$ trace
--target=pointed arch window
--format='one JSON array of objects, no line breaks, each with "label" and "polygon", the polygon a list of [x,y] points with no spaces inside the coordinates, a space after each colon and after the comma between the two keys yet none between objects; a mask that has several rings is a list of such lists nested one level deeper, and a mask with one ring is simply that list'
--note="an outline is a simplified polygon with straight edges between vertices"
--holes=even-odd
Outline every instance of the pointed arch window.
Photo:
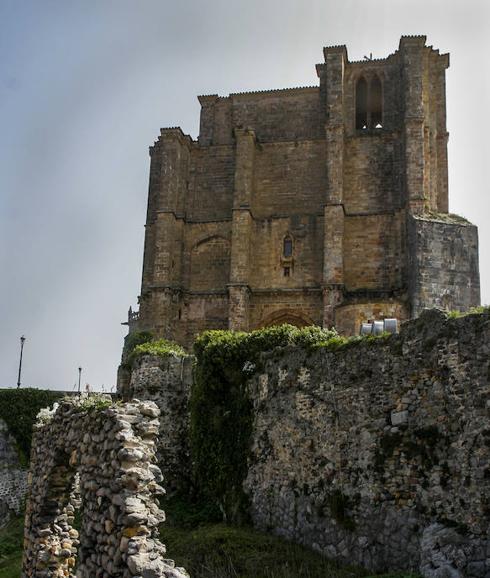
[{"label": "pointed arch window", "polygon": [[367,83],[364,77],[360,77],[356,85],[356,130],[362,130],[367,129],[368,125],[367,93],[368,93],[367,87]]},{"label": "pointed arch window", "polygon": [[291,258],[293,253],[293,243],[291,237],[287,236],[286,236],[283,241],[283,257],[287,258]]},{"label": "pointed arch window", "polygon": [[377,129],[382,127],[382,86],[379,78],[376,74],[371,80],[370,91],[370,105],[369,107],[371,115],[370,123],[371,127]]},{"label": "pointed arch window", "polygon": [[356,90],[355,99],[356,113],[355,122],[356,130],[381,129],[383,120],[383,103],[382,84],[380,78],[375,74],[368,82],[364,76],[361,76],[356,83]]}]

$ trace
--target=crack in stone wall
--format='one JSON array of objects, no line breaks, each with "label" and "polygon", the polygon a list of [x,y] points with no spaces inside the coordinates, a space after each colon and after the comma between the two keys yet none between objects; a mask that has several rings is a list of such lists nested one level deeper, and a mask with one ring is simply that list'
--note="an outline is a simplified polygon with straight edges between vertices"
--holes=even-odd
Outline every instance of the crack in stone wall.
[{"label": "crack in stone wall", "polygon": [[[164,519],[164,512],[159,508],[157,496],[163,493],[161,471],[155,464],[156,442],[159,426],[158,417],[160,412],[154,403],[134,400],[130,403],[99,408],[83,406],[84,401],[71,400],[62,402],[47,424],[38,423],[34,432],[31,458],[30,483],[26,514],[23,578],[49,578],[67,577],[90,578],[119,576],[125,578],[183,578],[188,576],[184,569],[174,568],[174,562],[165,557],[165,546],[159,541],[158,526]],[[74,527],[77,514],[80,520],[80,532]]]}]

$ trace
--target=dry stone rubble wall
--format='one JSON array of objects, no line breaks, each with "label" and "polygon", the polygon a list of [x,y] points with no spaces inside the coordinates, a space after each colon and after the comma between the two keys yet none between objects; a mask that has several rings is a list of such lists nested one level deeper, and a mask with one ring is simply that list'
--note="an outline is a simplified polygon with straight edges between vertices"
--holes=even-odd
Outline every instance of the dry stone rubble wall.
[{"label": "dry stone rubble wall", "polygon": [[27,470],[20,462],[14,438],[9,434],[7,426],[4,421],[0,419],[0,527],[6,524],[12,515],[18,515],[22,509],[24,503],[27,486]]},{"label": "dry stone rubble wall", "polygon": [[254,405],[253,441],[245,489],[251,500],[251,514],[255,525],[311,547],[332,558],[377,570],[418,569],[427,577],[482,578],[490,575],[490,315],[484,314],[449,320],[435,309],[404,325],[401,335],[346,347],[336,351],[320,350],[312,354],[296,348],[267,355],[264,371],[248,384]]},{"label": "dry stone rubble wall", "polygon": [[166,492],[170,494],[178,490],[183,491],[190,482],[190,464],[189,425],[190,417],[189,402],[192,380],[192,357],[180,357],[170,356],[165,358],[147,355],[136,360],[132,370],[129,388],[126,394],[131,398],[150,400],[157,404],[160,410],[159,422],[160,432],[157,448],[157,458],[164,475]]},{"label": "dry stone rubble wall", "polygon": [[[165,557],[165,546],[158,540],[158,526],[165,518],[155,498],[164,491],[160,484],[162,477],[159,468],[155,465],[156,439],[159,430],[158,409],[153,403],[135,400],[127,404],[90,408],[74,400],[64,402],[44,424],[39,424],[34,434],[31,458],[29,498],[27,502],[23,578],[66,577],[91,578],[118,576],[125,578],[183,578],[188,575]],[[73,527],[77,513],[80,519],[80,533]]]},{"label": "dry stone rubble wall", "polygon": [[[333,559],[360,564],[374,570],[399,569],[420,571],[426,578],[490,578],[489,515],[490,511],[490,315],[482,314],[448,320],[442,312],[426,310],[419,319],[404,324],[400,335],[373,341],[367,340],[334,350],[323,348],[313,352],[293,347],[263,355],[264,369],[249,381],[248,388],[253,405],[254,422],[247,476],[243,487],[250,499],[252,518],[255,526],[307,545]],[[183,370],[179,358],[144,357],[133,369],[131,380],[134,394],[141,398],[149,396],[161,407],[165,422],[162,432],[171,432],[174,455],[188,455],[188,401],[192,383],[191,371]],[[189,477],[190,461],[172,459],[165,441],[159,451],[174,465],[173,479]]]}]

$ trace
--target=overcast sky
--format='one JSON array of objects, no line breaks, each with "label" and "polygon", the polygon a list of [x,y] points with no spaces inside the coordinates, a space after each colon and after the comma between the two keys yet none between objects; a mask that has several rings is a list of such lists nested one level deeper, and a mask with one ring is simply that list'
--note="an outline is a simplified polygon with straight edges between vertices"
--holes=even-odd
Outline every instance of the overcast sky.
[{"label": "overcast sky", "polygon": [[490,119],[490,2],[486,0],[112,0],[0,0],[0,262],[1,268],[0,387],[16,384],[20,335],[25,333],[23,384],[70,390],[76,382],[78,365],[84,369],[82,381],[97,388],[114,386],[125,328],[121,326],[130,305],[135,306],[140,287],[149,160],[148,147],[156,139],[160,127],[180,125],[185,132],[197,137],[199,105],[195,95],[318,84],[314,65],[322,60],[322,46],[346,43],[351,61],[371,53],[382,58],[397,49],[401,34],[427,34],[429,44],[452,55],[447,77],[449,149],[450,209],[479,225],[482,302],[490,303],[489,225],[490,195],[488,182]]}]

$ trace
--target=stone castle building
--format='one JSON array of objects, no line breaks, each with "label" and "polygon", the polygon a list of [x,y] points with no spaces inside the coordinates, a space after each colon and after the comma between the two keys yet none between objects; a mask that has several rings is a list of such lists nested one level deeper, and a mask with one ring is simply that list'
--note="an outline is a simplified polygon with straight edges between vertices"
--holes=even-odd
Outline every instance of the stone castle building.
[{"label": "stone castle building", "polygon": [[324,48],[324,62],[316,66],[319,81],[317,86],[198,97],[201,105],[200,133],[196,142],[179,128],[165,128],[150,150],[151,161],[140,313],[129,313],[129,329],[147,330],[189,346],[198,332],[211,328],[246,330],[286,322],[298,325],[335,326],[341,333],[357,334],[361,321],[393,316],[405,320],[432,306],[464,310],[479,303],[478,241],[476,227],[448,213],[448,183],[445,75],[450,57],[427,45],[425,36],[404,36],[396,52],[383,59],[349,62],[345,45]]}]

